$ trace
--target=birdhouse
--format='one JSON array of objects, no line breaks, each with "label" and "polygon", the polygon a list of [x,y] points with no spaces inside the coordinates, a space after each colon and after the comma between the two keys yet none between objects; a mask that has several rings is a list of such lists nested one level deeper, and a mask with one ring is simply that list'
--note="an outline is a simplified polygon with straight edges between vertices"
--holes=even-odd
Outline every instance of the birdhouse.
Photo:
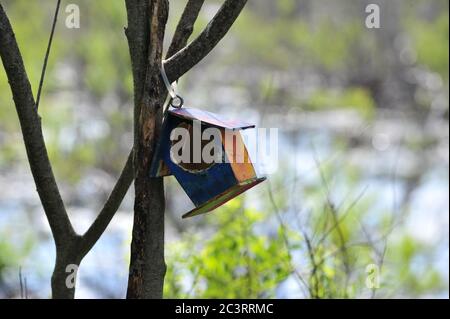
[{"label": "birdhouse", "polygon": [[196,207],[196,208],[182,216],[185,218],[207,213],[211,211],[265,180],[257,176],[254,166],[251,161],[240,131],[245,129],[254,128],[254,126],[240,121],[231,121],[223,119],[218,115],[212,113],[191,108],[170,109],[163,125],[159,141],[151,168],[150,177],[157,177],[174,175],[177,180]]}]

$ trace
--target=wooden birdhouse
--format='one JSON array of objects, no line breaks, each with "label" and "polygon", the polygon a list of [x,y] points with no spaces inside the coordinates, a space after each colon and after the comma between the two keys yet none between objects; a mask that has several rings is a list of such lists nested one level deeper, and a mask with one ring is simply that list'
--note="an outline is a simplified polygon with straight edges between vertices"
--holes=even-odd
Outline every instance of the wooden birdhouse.
[{"label": "wooden birdhouse", "polygon": [[228,121],[215,114],[191,108],[170,109],[164,123],[150,173],[151,177],[174,175],[177,180],[196,207],[196,208],[182,216],[185,218],[200,215],[211,211],[265,180],[257,176],[254,166],[250,159],[247,149],[243,141],[240,131],[255,126],[238,121]]}]

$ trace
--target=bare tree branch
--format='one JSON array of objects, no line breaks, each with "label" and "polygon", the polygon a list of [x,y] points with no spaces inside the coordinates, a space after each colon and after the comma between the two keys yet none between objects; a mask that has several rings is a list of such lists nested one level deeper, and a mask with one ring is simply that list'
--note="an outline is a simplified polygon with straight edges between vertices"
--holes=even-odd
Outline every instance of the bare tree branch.
[{"label": "bare tree branch", "polygon": [[131,151],[129,155],[125,166],[107,201],[94,222],[82,237],[80,248],[82,256],[85,256],[92,248],[106,229],[111,220],[117,211],[134,179],[133,160],[133,151]]},{"label": "bare tree branch", "polygon": [[43,137],[40,118],[38,114],[30,83],[27,76],[21,55],[9,20],[0,3],[0,55],[9,81],[20,123],[29,162],[38,192],[53,234],[55,241],[57,247],[65,246],[68,240],[75,238],[75,233],[69,219],[62,200],[51,166]]},{"label": "bare tree branch", "polygon": [[177,80],[208,55],[227,33],[241,12],[248,0],[226,0],[215,16],[210,22],[202,33],[190,44],[176,54],[168,59],[165,66],[166,72],[170,81],[173,82]]},{"label": "bare tree branch", "polygon": [[192,34],[194,29],[194,25],[198,17],[205,0],[189,0],[181,17],[179,21],[174,35],[170,46],[166,55],[169,59],[171,57],[186,46],[189,39]]}]

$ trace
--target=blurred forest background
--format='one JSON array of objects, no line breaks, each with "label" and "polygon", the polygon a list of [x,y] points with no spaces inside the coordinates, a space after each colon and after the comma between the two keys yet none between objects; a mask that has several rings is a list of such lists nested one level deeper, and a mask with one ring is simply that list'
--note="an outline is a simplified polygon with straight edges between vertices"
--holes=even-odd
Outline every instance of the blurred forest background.
[{"label": "blurred forest background", "polygon": [[[448,297],[449,263],[449,21],[447,0],[369,0],[252,0],[227,37],[210,56],[180,81],[179,90],[188,105],[256,123],[258,127],[279,128],[278,170],[266,182],[211,214],[187,220],[180,218],[192,205],[173,177],[167,179],[166,257],[168,266],[165,289],[165,297],[232,298],[369,298]],[[105,200],[125,161],[132,143],[132,79],[128,48],[123,29],[126,24],[125,3],[120,0],[70,0],[81,8],[81,29],[65,28],[67,1],[63,1],[40,108],[48,149],[62,193],[76,228],[83,233]],[[19,269],[27,283],[28,297],[45,298],[50,297],[50,278],[55,256],[53,242],[30,172],[15,110],[7,80],[2,66],[0,73],[0,298],[20,298]],[[134,193],[131,189],[109,228],[81,265],[76,298],[124,298],[126,289]],[[14,28],[30,79],[36,92],[56,2],[48,0],[1,0]],[[370,3],[378,3],[381,9],[381,29],[367,29],[365,8]],[[220,1],[207,0],[195,30],[199,33],[219,7]],[[168,42],[186,1],[171,1],[169,28],[165,38]]]}]

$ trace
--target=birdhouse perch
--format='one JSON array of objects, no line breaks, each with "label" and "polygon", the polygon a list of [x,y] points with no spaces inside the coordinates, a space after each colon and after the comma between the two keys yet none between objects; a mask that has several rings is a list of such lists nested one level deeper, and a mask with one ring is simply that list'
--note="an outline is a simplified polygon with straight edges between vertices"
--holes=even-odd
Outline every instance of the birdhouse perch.
[{"label": "birdhouse perch", "polygon": [[[163,125],[161,134],[151,168],[150,177],[174,176],[197,208],[183,215],[186,218],[207,213],[222,205],[265,180],[265,178],[258,177],[243,140],[240,131],[246,129],[252,128],[256,126],[238,121],[231,121],[223,119],[218,115],[212,113],[191,108],[170,109]],[[201,137],[208,128],[215,128],[218,136],[220,145],[215,145],[220,151],[220,158],[216,157],[216,161],[205,161],[202,150],[210,143],[214,143],[213,134],[206,140]],[[181,161],[174,159],[174,146],[178,143],[183,144],[182,152],[187,152],[188,161]],[[187,141],[174,138],[175,129],[184,129],[188,136]],[[195,142],[199,143],[200,153],[195,148]]]}]

